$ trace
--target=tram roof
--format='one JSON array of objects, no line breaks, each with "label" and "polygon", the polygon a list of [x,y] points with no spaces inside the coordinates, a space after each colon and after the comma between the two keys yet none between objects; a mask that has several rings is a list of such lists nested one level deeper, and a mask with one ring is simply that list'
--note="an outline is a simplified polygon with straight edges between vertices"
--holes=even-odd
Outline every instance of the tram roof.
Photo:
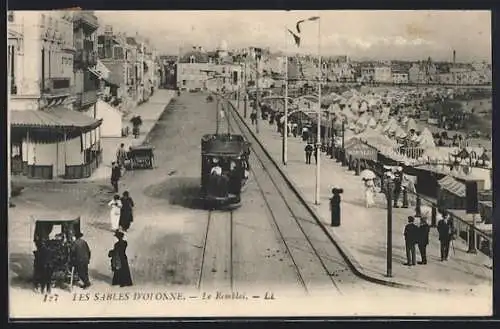
[{"label": "tram roof", "polygon": [[235,156],[241,155],[247,148],[247,144],[243,136],[239,135],[229,135],[225,134],[223,135],[209,134],[203,136],[202,141],[202,153],[205,155]]}]

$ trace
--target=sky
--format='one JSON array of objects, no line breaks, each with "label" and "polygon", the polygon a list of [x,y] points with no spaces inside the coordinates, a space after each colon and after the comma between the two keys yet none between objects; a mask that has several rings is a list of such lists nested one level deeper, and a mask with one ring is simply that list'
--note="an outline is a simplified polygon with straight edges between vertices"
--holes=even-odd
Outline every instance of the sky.
[{"label": "sky", "polygon": [[[270,47],[272,51],[285,51],[291,53],[306,53],[328,55],[347,55],[354,59],[372,59],[376,60],[389,59],[416,60],[430,57],[436,60],[451,60],[453,48],[458,62],[479,61],[491,61],[491,13],[487,11],[342,11],[335,11],[120,11],[100,11],[96,12],[101,24],[111,24],[115,30],[133,34],[137,32],[149,38],[159,52],[175,55],[180,47],[202,46],[206,49],[215,49],[224,39],[230,49],[241,48],[249,46]],[[298,20],[320,15],[320,21],[308,22],[301,25],[301,47],[297,48],[286,28],[295,31],[295,24]]]}]

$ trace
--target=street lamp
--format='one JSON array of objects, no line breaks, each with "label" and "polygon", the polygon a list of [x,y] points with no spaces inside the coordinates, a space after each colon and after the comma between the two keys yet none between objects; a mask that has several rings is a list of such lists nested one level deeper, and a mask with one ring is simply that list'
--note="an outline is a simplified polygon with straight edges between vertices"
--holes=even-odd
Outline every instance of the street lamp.
[{"label": "street lamp", "polygon": [[385,192],[387,203],[387,235],[386,268],[387,271],[386,276],[388,277],[392,277],[392,216],[393,206],[392,201],[394,190],[394,184],[393,177],[387,176],[384,180],[385,188]]},{"label": "street lamp", "polygon": [[247,57],[248,53],[245,51],[243,55],[244,61],[244,118],[247,118],[247,108],[248,100],[247,81]]}]

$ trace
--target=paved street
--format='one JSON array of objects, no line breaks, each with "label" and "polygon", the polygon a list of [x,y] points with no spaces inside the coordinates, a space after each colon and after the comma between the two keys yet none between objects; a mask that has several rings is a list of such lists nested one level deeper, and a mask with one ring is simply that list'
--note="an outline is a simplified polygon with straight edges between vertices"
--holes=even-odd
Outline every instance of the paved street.
[{"label": "paved street", "polygon": [[[364,207],[362,180],[336,162],[323,155],[321,177],[321,203],[318,207],[313,204],[315,185],[315,165],[305,165],[304,144],[300,138],[289,137],[288,165],[282,167],[302,193],[307,201],[317,210],[328,229],[353,257],[366,274],[379,279],[437,290],[468,291],[491,298],[492,271],[488,267],[492,261],[481,253],[474,255],[466,253],[467,247],[462,240],[455,240],[450,260],[444,263],[439,261],[439,243],[436,229],[431,229],[430,244],[428,251],[429,265],[412,268],[401,265],[406,262],[403,234],[406,218],[414,212],[413,208],[406,209],[396,208],[393,215],[393,278],[386,278],[386,217],[385,198],[381,195],[377,196],[377,206],[369,209]],[[259,138],[277,162],[281,164],[281,137],[276,131],[276,126],[262,120],[259,124]],[[342,223],[340,227],[329,227],[330,214],[328,203],[331,196],[330,189],[335,186],[343,188]]]},{"label": "paved street", "polygon": [[[392,298],[405,298],[410,292],[364,282],[353,274],[337,250],[292,193],[286,191],[285,184],[270,163],[251,156],[252,174],[243,196],[242,205],[232,213],[215,211],[211,213],[211,223],[207,233],[208,211],[200,210],[196,201],[200,180],[200,136],[214,131],[215,103],[206,103],[204,94],[185,94],[173,99],[149,136],[150,142],[155,148],[157,167],[152,170],[137,170],[127,173],[120,183],[120,191],[129,190],[136,204],[134,221],[126,238],[129,245],[127,252],[135,286],[126,291],[143,291],[149,287],[154,290],[215,291],[242,293],[251,298],[262,298],[266,291],[272,291],[281,298],[303,296],[306,291],[325,299],[317,315],[376,312],[372,304],[351,303],[348,309],[340,307],[333,310],[325,306],[334,301],[330,298],[342,296],[347,302],[359,294],[373,298],[388,296]],[[12,314],[22,315],[26,310],[22,306],[42,298],[32,293],[30,280],[32,273],[32,234],[29,223],[29,215],[50,216],[56,212],[58,216],[81,216],[83,232],[92,249],[90,272],[93,285],[90,289],[94,293],[120,291],[110,286],[111,274],[108,253],[115,241],[110,228],[107,203],[112,197],[106,182],[85,182],[73,184],[47,184],[28,188],[16,200],[17,207],[9,210],[9,241],[12,290],[11,298]],[[89,303],[83,310],[66,311],[66,315],[103,314],[97,305]],[[46,306],[36,309],[41,314],[56,315],[53,308]],[[423,301],[430,295],[411,291],[412,298]],[[410,314],[414,310],[392,308],[392,314]],[[55,289],[63,298],[70,298],[66,291]],[[283,304],[283,314],[290,314],[290,307]],[[487,305],[481,305],[475,312],[485,312]],[[439,312],[453,315],[453,307]],[[299,308],[292,314],[300,314],[300,303],[294,303]],[[220,130],[228,130],[223,121]],[[425,312],[432,315],[432,309],[427,308]],[[74,292],[83,292],[79,287]],[[126,315],[135,315],[134,310]]]}]

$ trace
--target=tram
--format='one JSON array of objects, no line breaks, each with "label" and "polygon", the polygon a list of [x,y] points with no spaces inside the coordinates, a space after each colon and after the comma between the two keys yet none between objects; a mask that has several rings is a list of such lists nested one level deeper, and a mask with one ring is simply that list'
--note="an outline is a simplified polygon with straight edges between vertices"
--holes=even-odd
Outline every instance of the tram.
[{"label": "tram", "polygon": [[226,206],[239,204],[241,200],[241,191],[248,178],[249,170],[249,163],[250,145],[241,135],[233,134],[207,134],[202,137],[201,142],[202,161],[201,172],[201,198],[206,207],[215,208]]}]

